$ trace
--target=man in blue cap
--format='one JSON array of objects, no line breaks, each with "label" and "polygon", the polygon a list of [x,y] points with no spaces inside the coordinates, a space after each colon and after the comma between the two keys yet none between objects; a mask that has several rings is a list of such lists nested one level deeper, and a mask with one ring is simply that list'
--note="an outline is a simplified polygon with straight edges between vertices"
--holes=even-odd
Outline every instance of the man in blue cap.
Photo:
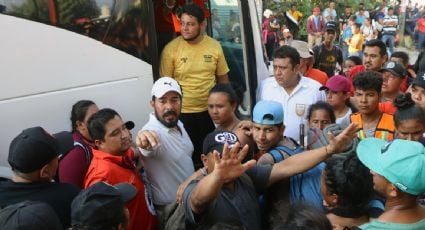
[{"label": "man in blue cap", "polygon": [[358,157],[363,164],[370,169],[373,177],[374,190],[386,199],[385,209],[383,214],[378,218],[369,223],[360,226],[361,229],[375,229],[414,230],[425,229],[425,208],[417,203],[417,197],[425,193],[425,148],[421,143],[412,141],[397,139],[392,142],[388,142],[375,138],[367,138],[359,143],[357,150]]},{"label": "man in blue cap", "polygon": [[[283,136],[285,125],[283,124],[284,116],[284,111],[281,104],[277,102],[264,100],[257,103],[254,108],[253,113],[253,131],[252,129],[253,138],[259,150],[257,164],[262,165],[266,165],[275,164],[303,151],[294,139],[289,137]],[[305,201],[317,207],[321,208],[323,199],[321,195],[320,186],[320,176],[325,164],[322,162],[313,168],[303,173],[290,177],[290,179],[280,181],[268,188],[265,194],[266,200],[265,208],[268,218],[268,227],[272,229],[282,223],[279,223],[279,216],[286,216],[288,212],[290,204],[299,201]]]},{"label": "man in blue cap", "polygon": [[[200,180],[195,179],[188,184],[183,195],[183,202],[186,220],[193,224],[200,224],[203,228],[218,223],[235,223],[242,226],[246,229],[262,229],[260,209],[257,200],[257,191],[262,191],[276,182],[306,171],[328,158],[334,153],[341,152],[352,139],[357,128],[355,124],[352,124],[337,137],[331,136],[329,144],[317,149],[297,154],[273,165],[256,165],[256,160],[251,160],[245,163],[241,163],[248,152],[248,145],[241,147],[238,142],[235,134],[225,131],[216,131],[208,134],[204,141],[204,152],[202,160],[207,169],[207,175]],[[266,114],[260,118],[265,121],[278,119],[282,121],[282,117],[277,114]],[[233,146],[230,150],[229,146]]]}]

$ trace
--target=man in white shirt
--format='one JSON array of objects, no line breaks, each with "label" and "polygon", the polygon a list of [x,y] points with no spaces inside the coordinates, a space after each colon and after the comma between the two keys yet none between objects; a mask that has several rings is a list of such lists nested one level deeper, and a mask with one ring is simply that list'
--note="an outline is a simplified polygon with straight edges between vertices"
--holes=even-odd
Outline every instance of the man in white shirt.
[{"label": "man in white shirt", "polygon": [[[320,100],[325,101],[325,96],[324,92],[319,91],[321,84],[314,80],[304,77],[299,74],[300,59],[300,55],[296,49],[288,46],[283,46],[275,50],[273,57],[273,70],[274,76],[266,79],[262,81],[259,87],[257,97],[257,101],[264,100],[271,100],[279,102],[282,104],[284,112],[284,123],[285,127],[284,135],[292,138],[298,141],[300,140],[300,123],[302,122],[306,125],[306,111],[310,105]],[[301,116],[297,116],[296,107],[300,115]]]},{"label": "man in white shirt", "polygon": [[179,117],[181,111],[182,99],[182,94],[180,86],[177,81],[169,77],[162,77],[155,82],[152,89],[152,100],[150,103],[154,110],[150,115],[149,120],[138,134],[136,142],[141,151],[144,167],[149,179],[152,184],[154,204],[160,214],[163,207],[168,204],[176,201],[176,195],[179,185],[194,172],[194,166],[191,158],[194,148],[192,143]]}]

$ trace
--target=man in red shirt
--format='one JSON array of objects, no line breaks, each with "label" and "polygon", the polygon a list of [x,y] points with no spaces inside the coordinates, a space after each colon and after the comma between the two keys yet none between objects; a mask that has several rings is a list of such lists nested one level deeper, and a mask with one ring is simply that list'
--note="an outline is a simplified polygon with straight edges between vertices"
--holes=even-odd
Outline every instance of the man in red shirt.
[{"label": "man in red shirt", "polygon": [[132,184],[137,190],[137,194],[133,199],[125,204],[129,210],[130,214],[128,230],[148,230],[157,228],[157,221],[155,217],[155,212],[153,208],[153,204],[147,188],[139,174],[134,163],[135,154],[131,147],[131,142],[130,133],[125,124],[117,112],[111,109],[103,109],[92,115],[88,122],[88,127],[90,135],[94,141],[95,147],[93,150],[93,158],[86,175],[84,186],[86,188],[99,181],[103,181],[113,185],[124,182]]},{"label": "man in red shirt", "polygon": [[306,77],[310,78],[317,81],[318,82],[322,85],[325,85],[328,79],[328,77],[326,73],[318,69],[313,68],[314,60],[314,52],[310,49],[308,47],[308,43],[303,41],[297,40],[295,40],[290,43],[290,46],[296,49],[300,55],[300,65],[299,69],[301,74]]}]

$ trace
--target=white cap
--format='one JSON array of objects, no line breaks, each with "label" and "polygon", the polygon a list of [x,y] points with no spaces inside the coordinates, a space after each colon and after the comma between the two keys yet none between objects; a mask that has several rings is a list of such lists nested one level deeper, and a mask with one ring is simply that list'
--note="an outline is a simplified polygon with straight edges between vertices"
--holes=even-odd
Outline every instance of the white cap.
[{"label": "white cap", "polygon": [[263,14],[266,18],[269,18],[273,13],[270,9],[266,9]]},{"label": "white cap", "polygon": [[161,77],[153,85],[151,94],[157,98],[160,98],[168,92],[171,91],[173,91],[177,93],[181,96],[182,96],[181,88],[177,81],[170,77]]},{"label": "white cap", "polygon": [[314,52],[310,49],[308,47],[308,43],[304,41],[297,40],[293,40],[290,45],[292,47],[296,49],[300,55],[301,58],[309,58],[313,56],[314,54]]}]

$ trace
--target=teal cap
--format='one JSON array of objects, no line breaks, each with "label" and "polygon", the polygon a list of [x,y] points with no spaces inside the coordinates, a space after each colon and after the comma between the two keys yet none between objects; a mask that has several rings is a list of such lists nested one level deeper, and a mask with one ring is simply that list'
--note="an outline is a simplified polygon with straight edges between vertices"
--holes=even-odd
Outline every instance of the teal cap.
[{"label": "teal cap", "polygon": [[421,143],[417,142],[398,139],[391,142],[387,142],[383,140],[375,138],[367,138],[362,140],[357,147],[357,156],[363,164],[371,170],[384,177],[391,183],[404,192],[414,195],[422,195],[425,191],[425,148]]},{"label": "teal cap", "polygon": [[283,122],[283,109],[282,105],[278,102],[274,101],[264,100],[263,101],[259,101],[255,106],[253,112],[253,118],[252,118],[254,123],[266,125],[271,125],[282,124]]}]

